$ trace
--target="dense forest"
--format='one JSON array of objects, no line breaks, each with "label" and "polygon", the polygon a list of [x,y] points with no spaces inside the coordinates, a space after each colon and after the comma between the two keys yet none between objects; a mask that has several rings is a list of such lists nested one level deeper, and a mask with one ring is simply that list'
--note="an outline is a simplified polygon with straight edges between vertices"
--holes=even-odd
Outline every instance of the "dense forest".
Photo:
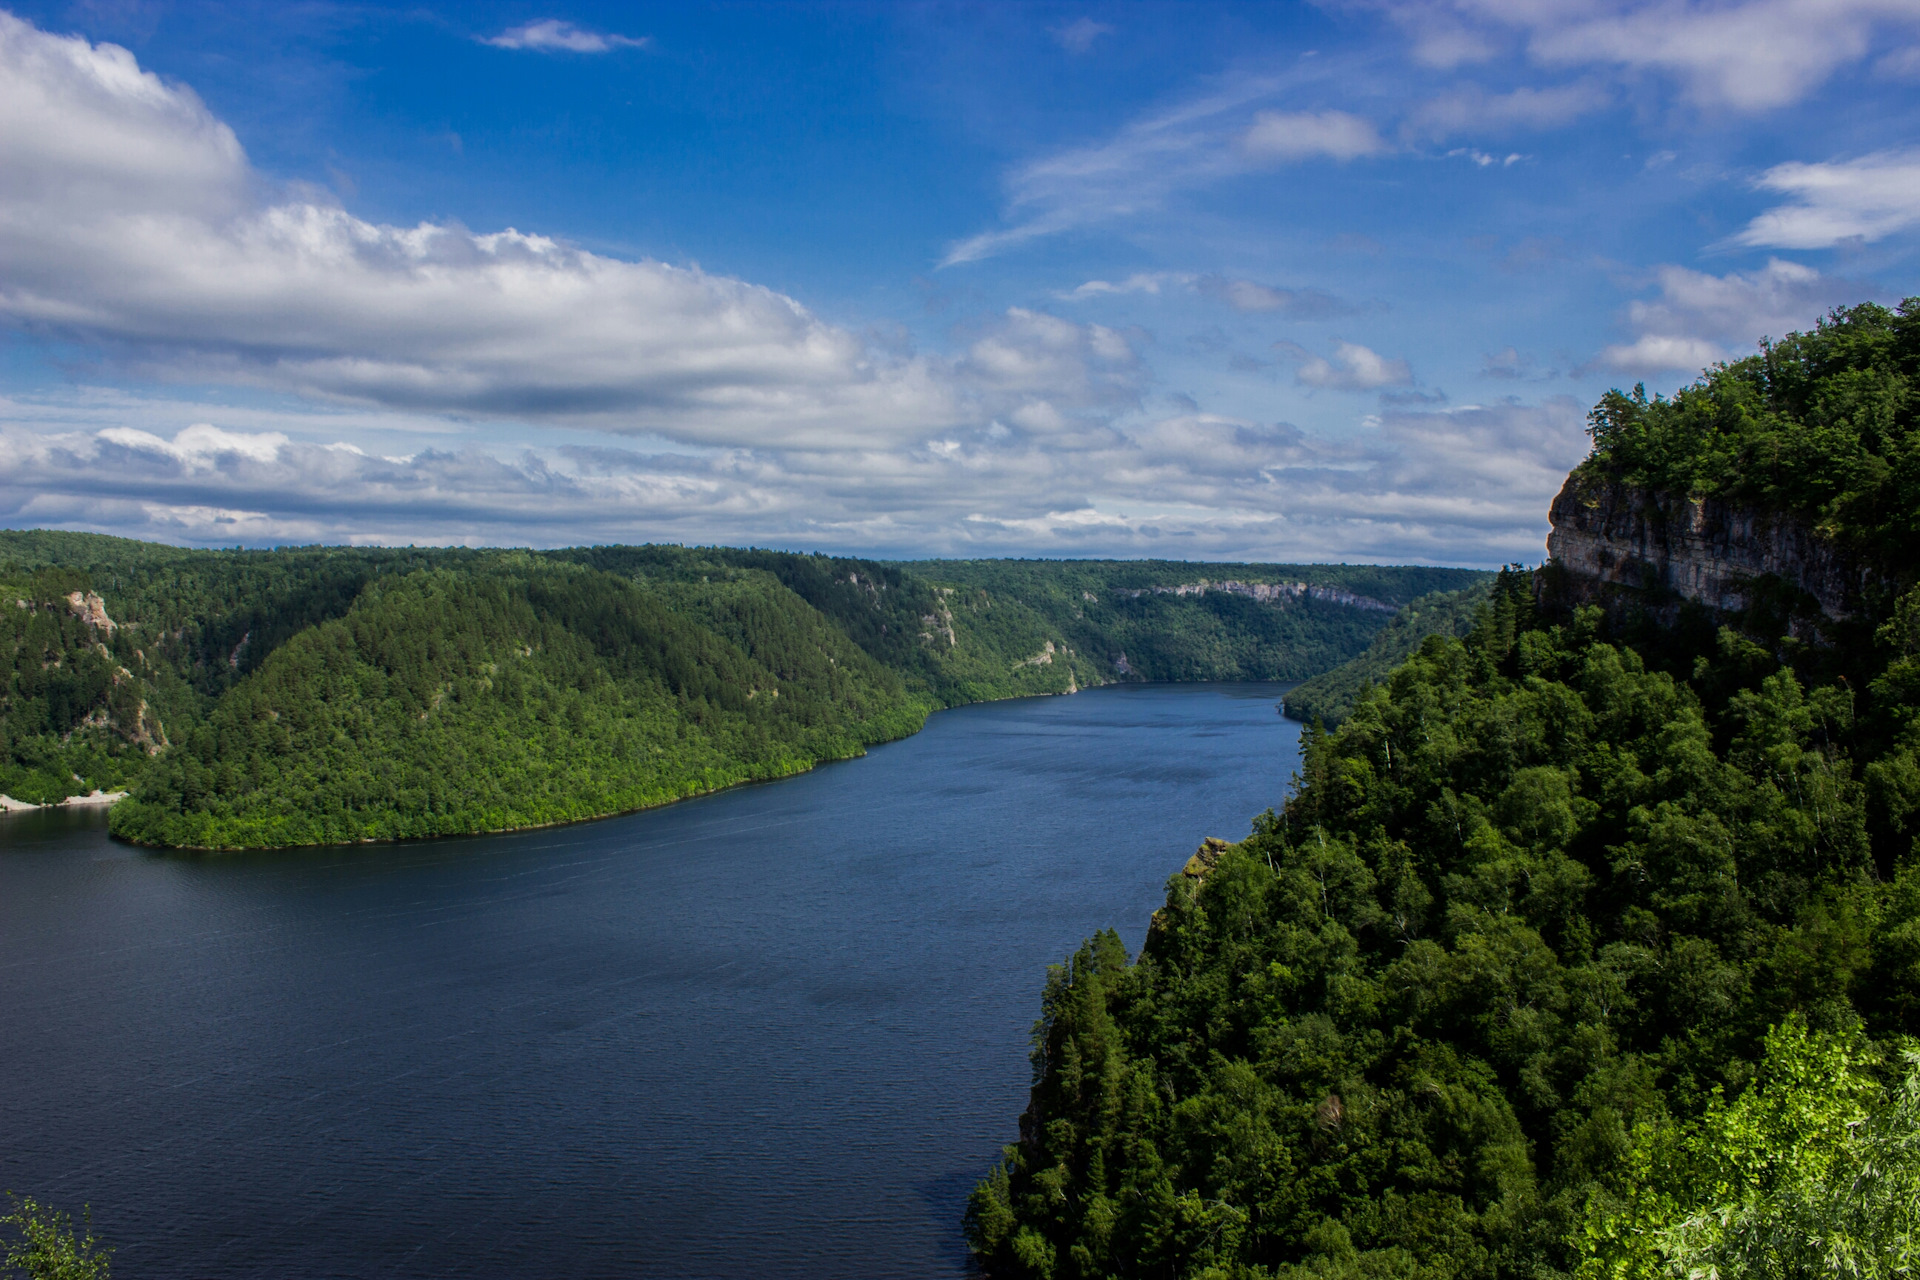
[{"label": "dense forest", "polygon": [[147,844],[215,848],[304,844],[501,830],[617,813],[745,781],[782,776],[915,731],[931,710],[979,700],[1064,692],[1117,680],[1290,678],[1357,654],[1399,606],[1433,588],[1475,580],[1469,571],[1359,567],[983,561],[898,564],[732,548],[596,547],[551,552],[340,548],[191,551],[92,535],[0,532],[0,671],[0,794],[36,805],[97,791],[131,790],[112,815],[115,833]]},{"label": "dense forest", "polygon": [[1487,600],[1489,582],[1456,590],[1432,592],[1406,605],[1373,638],[1364,652],[1351,660],[1306,679],[1288,691],[1281,700],[1285,713],[1293,719],[1335,728],[1345,720],[1366,689],[1385,680],[1392,670],[1412,655],[1429,635],[1465,636],[1472,629],[1480,605]]},{"label": "dense forest", "polygon": [[1920,591],[1908,547],[1920,509],[1920,299],[1897,310],[1858,306],[1705,376],[1670,400],[1613,393],[1592,414],[1593,451],[1578,475],[1813,517],[1825,536],[1869,556],[1868,613],[1796,630],[1789,583],[1727,617],[1692,607],[1659,627],[1629,589],[1587,604],[1557,574],[1502,573],[1465,636],[1438,633],[1360,696],[1338,729],[1308,732],[1298,785],[1239,845],[1203,851],[1175,878],[1137,959],[1108,931],[1050,974],[1034,1036],[1032,1097],[1016,1142],[973,1196],[967,1221],[974,1247],[994,1277],[1895,1276],[1920,1260],[1920,849]]},{"label": "dense forest", "polygon": [[912,571],[948,591],[954,607],[969,610],[972,631],[998,639],[1000,649],[1016,646],[1012,636],[1022,629],[1062,635],[1078,652],[1105,656],[1107,679],[1114,674],[1145,680],[1299,680],[1334,667],[1362,651],[1396,609],[1437,590],[1463,588],[1491,577],[1483,572],[1445,568],[1326,565],[1249,565],[1159,561],[983,561],[919,561]]}]

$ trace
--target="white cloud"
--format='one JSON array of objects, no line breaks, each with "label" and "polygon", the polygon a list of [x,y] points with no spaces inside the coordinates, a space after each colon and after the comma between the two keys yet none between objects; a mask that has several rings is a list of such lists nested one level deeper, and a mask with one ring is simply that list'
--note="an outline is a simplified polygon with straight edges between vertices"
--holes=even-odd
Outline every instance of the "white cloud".
[{"label": "white cloud", "polygon": [[1767,170],[1755,185],[1790,196],[1791,203],[1772,208],[1753,219],[1745,229],[1733,237],[1733,242],[1747,246],[1798,249],[1826,248],[1853,238],[1873,242],[1920,224],[1920,148],[1879,152],[1851,160],[1820,163],[1786,163]]},{"label": "white cloud", "polygon": [[996,424],[909,446],[826,449],[708,449],[688,454],[576,445],[497,452],[474,446],[420,448],[401,458],[303,438],[303,432],[198,426],[173,431],[86,427],[84,417],[164,417],[166,405],[0,405],[0,525],[91,528],[172,541],[218,544],[330,541],[540,545],[659,540],[839,549],[884,554],[1136,554],[1265,559],[1430,560],[1487,564],[1538,556],[1549,498],[1583,447],[1580,409],[1567,400],[1428,413],[1389,412],[1349,442],[1310,436],[1291,426],[1195,412],[1091,430],[1048,401],[1030,400]]},{"label": "white cloud", "polygon": [[1250,156],[1295,161],[1324,157],[1342,161],[1385,153],[1389,148],[1371,122],[1346,112],[1332,110],[1317,112],[1259,112],[1241,140]]},{"label": "white cloud", "polygon": [[1214,274],[1155,272],[1137,273],[1118,282],[1094,279],[1054,295],[1064,301],[1085,301],[1092,298],[1141,294],[1158,297],[1165,293],[1192,291],[1221,302],[1241,313],[1278,312],[1297,319],[1326,319],[1354,314],[1359,308],[1323,290],[1272,285]]},{"label": "white cloud", "polygon": [[1457,148],[1447,152],[1447,158],[1464,157],[1480,168],[1487,168],[1495,166],[1508,167],[1527,158],[1519,153],[1509,153],[1504,158],[1472,148]]},{"label": "white cloud", "polygon": [[1864,285],[1823,274],[1805,265],[1775,258],[1760,270],[1715,276],[1668,264],[1657,271],[1659,297],[1631,302],[1626,319],[1637,335],[1632,341],[1607,347],[1596,358],[1599,365],[1623,372],[1677,371],[1688,374],[1751,351],[1761,337],[1779,337],[1790,331],[1809,329],[1829,308],[1857,301],[1867,293]]},{"label": "white cloud", "polygon": [[1052,29],[1051,33],[1062,48],[1075,55],[1082,55],[1088,53],[1100,36],[1113,34],[1115,29],[1110,25],[1098,22],[1083,16],[1070,23]]},{"label": "white cloud", "polygon": [[1234,310],[1245,313],[1278,312],[1295,319],[1326,319],[1355,314],[1357,308],[1337,297],[1320,289],[1301,289],[1262,284],[1251,280],[1230,278],[1210,274],[1195,278],[1194,287],[1200,292],[1225,303]]},{"label": "white cloud", "polygon": [[[1679,79],[1689,97],[1704,105],[1763,111],[1799,102],[1841,67],[1860,60],[1870,50],[1873,29],[1886,19],[1913,21],[1920,13],[1903,0],[1755,0],[1745,4],[1653,3],[1579,14],[1565,10],[1534,27],[1530,48],[1536,58],[1551,65],[1610,64],[1663,71]],[[1533,13],[1551,13],[1554,6],[1528,7]]]},{"label": "white cloud", "polygon": [[1196,277],[1189,273],[1154,272],[1150,273],[1136,273],[1118,282],[1096,279],[1087,281],[1072,289],[1055,295],[1066,301],[1080,301],[1095,297],[1140,294],[1158,296],[1166,289],[1191,285]]},{"label": "white cloud", "polygon": [[1594,66],[1660,74],[1677,81],[1686,97],[1700,106],[1747,111],[1770,110],[1799,102],[1843,68],[1861,61],[1873,50],[1880,31],[1920,25],[1920,9],[1907,0],[1497,0],[1360,0],[1360,7],[1384,10],[1413,36],[1415,57],[1431,66],[1448,67],[1494,59],[1517,36],[1534,63],[1552,67]]},{"label": "white cloud", "polygon": [[[54,36],[0,15],[0,318],[179,381],[236,383],[306,397],[313,410],[160,403],[90,390],[29,404],[0,400],[0,524],[102,529],[186,542],[425,541],[558,544],[653,539],[831,547],[889,553],[1145,553],[1271,558],[1498,560],[1535,554],[1564,441],[1553,433],[1580,414],[1555,406],[1390,415],[1356,442],[1339,444],[1286,426],[1197,413],[1151,418],[1140,409],[1146,375],[1126,333],[1021,307],[974,327],[951,357],[889,356],[768,288],[656,262],[623,262],[512,229],[480,235],[452,224],[378,225],[303,191],[276,191],[252,169],[233,134],[190,92],[143,72],[125,50]],[[1109,198],[1146,202],[1255,164],[1241,144],[1254,109],[1284,86],[1251,82],[1131,126],[1106,145],[1052,158],[1024,175],[1025,213],[1071,226]],[[1345,343],[1329,357],[1299,353],[1304,385],[1369,389],[1411,382],[1406,363]],[[1166,275],[1157,287],[1199,290],[1235,308],[1289,312],[1325,305],[1312,292],[1228,277]],[[505,422],[623,432],[664,442],[630,448],[552,442],[584,438],[540,431],[530,449],[499,446]],[[1515,456],[1480,456],[1490,440]]]},{"label": "white cloud", "polygon": [[1405,359],[1389,359],[1360,344],[1340,341],[1331,360],[1311,353],[1291,343],[1276,344],[1276,348],[1292,356],[1299,361],[1295,377],[1300,384],[1319,389],[1355,390],[1372,390],[1388,386],[1409,385],[1413,381],[1410,367]]},{"label": "white cloud", "polygon": [[650,38],[598,33],[582,29],[570,22],[554,19],[546,19],[528,23],[483,40],[487,44],[506,49],[548,52],[603,53],[618,48],[642,48],[650,44]]},{"label": "white cloud", "polygon": [[1600,353],[1599,364],[1624,372],[1653,371],[1691,372],[1701,370],[1728,357],[1729,353],[1718,343],[1703,338],[1666,334],[1644,334],[1631,343],[1609,345]]},{"label": "white cloud", "polygon": [[1229,77],[1217,90],[1132,121],[1104,141],[1055,153],[1019,166],[1007,176],[1006,225],[953,243],[940,265],[944,267],[980,260],[1047,236],[1160,209],[1175,195],[1279,163],[1325,157],[1351,159],[1388,150],[1372,123],[1344,112],[1255,112],[1256,107],[1279,96],[1336,89],[1351,68],[1338,60],[1318,58],[1302,62],[1285,75]]},{"label": "white cloud", "polygon": [[[882,353],[765,287],[654,261],[620,261],[512,229],[480,235],[454,224],[373,224],[299,190],[275,195],[248,164],[233,134],[190,92],[140,70],[126,50],[48,34],[1,12],[0,16],[0,321],[84,342],[162,377],[243,384],[407,411],[583,425],[705,443],[813,445],[921,437],[998,412],[993,381],[968,363]],[[1093,384],[1078,373],[1046,394],[1070,400]],[[1011,327],[1036,337],[1035,323],[1011,319]]]},{"label": "white cloud", "polygon": [[1606,88],[1589,80],[1576,83],[1542,88],[1523,87],[1503,94],[1490,94],[1477,85],[1462,86],[1417,105],[1407,117],[1406,134],[1439,140],[1468,133],[1503,133],[1520,129],[1537,130],[1557,127],[1609,104],[1612,96]]}]

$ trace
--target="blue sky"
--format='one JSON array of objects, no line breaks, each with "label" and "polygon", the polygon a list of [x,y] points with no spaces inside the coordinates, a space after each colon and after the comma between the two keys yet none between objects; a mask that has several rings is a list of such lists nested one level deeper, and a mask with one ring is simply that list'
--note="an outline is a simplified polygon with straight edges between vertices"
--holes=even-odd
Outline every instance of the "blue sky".
[{"label": "blue sky", "polygon": [[327,541],[523,544],[672,540],[904,555],[1133,555],[1489,564],[1540,558],[1547,501],[1584,449],[1583,413],[1608,385],[1671,387],[1839,304],[1920,293],[1920,0],[1471,0],[1274,5],[194,6],[99,0],[0,11],[0,522],[224,545]]}]

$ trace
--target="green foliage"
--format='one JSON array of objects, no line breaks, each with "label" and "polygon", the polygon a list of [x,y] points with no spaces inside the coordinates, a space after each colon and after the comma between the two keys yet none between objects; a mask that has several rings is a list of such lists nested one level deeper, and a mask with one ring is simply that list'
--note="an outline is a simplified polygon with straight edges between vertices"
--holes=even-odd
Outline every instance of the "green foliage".
[{"label": "green foliage", "polygon": [[[1221,564],[1154,561],[989,561],[917,561],[907,567],[941,589],[959,630],[1002,661],[1029,658],[1049,642],[1068,651],[1080,686],[1119,680],[1298,680],[1338,665],[1363,650],[1393,609],[1436,589],[1459,589],[1488,577],[1478,571],[1416,567]],[[1193,591],[1201,582],[1305,586],[1309,591],[1270,603],[1230,590]],[[989,669],[959,675],[961,654],[942,663],[970,688],[991,688],[997,675]]]},{"label": "green foliage", "polygon": [[[1920,990],[1920,858],[1874,802],[1873,766],[1887,758],[1883,726],[1913,713],[1839,683],[1806,684],[1795,669],[1731,631],[1686,656],[1684,680],[1607,639],[1595,608],[1553,624],[1536,614],[1527,576],[1503,573],[1466,637],[1430,636],[1332,732],[1310,730],[1296,793],[1203,877],[1176,875],[1140,959],[1129,966],[1112,938],[1094,941],[1050,980],[1036,1037],[1036,1082],[1019,1141],[974,1195],[968,1221],[974,1245],[993,1276],[1549,1276],[1581,1266],[1593,1205],[1638,1205],[1635,1176],[1676,1161],[1644,1152],[1648,1133],[1699,1133],[1696,1149],[1746,1133],[1758,1153],[1798,1121],[1770,1103],[1839,1070],[1837,1052],[1866,1072],[1886,1037],[1913,1031]],[[1697,1202],[1666,1191],[1667,1201],[1622,1211],[1629,1228],[1683,1220]],[[1757,1070],[1773,1027],[1797,1028],[1828,1059],[1797,1065],[1779,1031],[1772,1064]],[[1835,1124],[1851,1095],[1831,1086],[1814,1126]],[[1877,783],[1888,814],[1900,806],[1905,775]],[[1908,658],[1898,627],[1881,659],[1890,673]],[[1809,1184],[1856,1165],[1798,1163]]]},{"label": "green foliage", "polygon": [[476,571],[427,570],[377,582],[341,617],[299,633],[224,697],[205,723],[153,764],[135,797],[113,811],[114,833],[145,843],[210,848],[252,847],[400,838],[516,828],[632,810],[744,781],[783,776],[916,730],[925,714],[893,676],[767,575],[746,571],[693,592],[670,585],[651,589],[593,570],[522,556],[504,556]]},{"label": "green foliage", "polygon": [[1335,728],[1351,714],[1354,704],[1368,687],[1384,682],[1391,671],[1415,652],[1428,635],[1461,637],[1468,634],[1488,596],[1489,581],[1458,590],[1429,593],[1404,606],[1382,630],[1376,633],[1365,652],[1343,664],[1308,679],[1286,693],[1282,703],[1287,716],[1305,722],[1318,721]]},{"label": "green foliage", "polygon": [[1582,1257],[1577,1275],[1586,1278],[1723,1276],[1773,1280],[1832,1277],[1866,1280],[1914,1274],[1920,1267],[1920,1052],[1904,1052],[1906,1070],[1891,1092],[1884,1086],[1880,1053],[1856,1032],[1811,1032],[1797,1014],[1770,1032],[1754,1082],[1731,1101],[1716,1089],[1703,1114],[1683,1122],[1670,1116],[1636,1125],[1620,1188],[1595,1190],[1575,1242]]},{"label": "green foliage", "polygon": [[[1350,598],[1368,592],[1392,603],[1429,585],[1472,576],[1455,570],[1054,562],[940,562],[912,568],[849,558],[723,548],[601,547],[552,552],[328,548],[195,552],[79,533],[0,533],[0,793],[38,804],[97,788],[133,790],[111,819],[116,833],[150,844],[219,848],[393,838],[508,829],[625,811],[748,780],[778,777],[916,730],[930,709],[992,698],[1059,693],[1116,679],[1281,677],[1351,657],[1381,624],[1382,612]],[[1155,593],[1202,578],[1310,582],[1326,597],[1260,602],[1239,595]],[[1121,652],[1139,654],[1139,666],[1115,667]]]},{"label": "green foliage", "polygon": [[18,1235],[8,1241],[3,1261],[10,1275],[24,1276],[28,1280],[110,1280],[110,1251],[96,1243],[84,1211],[82,1225],[76,1229],[69,1215],[40,1206],[33,1199],[15,1196],[12,1212],[0,1216],[0,1223]]},{"label": "green foliage", "polygon": [[1595,453],[1582,470],[1634,484],[1693,496],[1722,496],[1765,510],[1798,513],[1892,567],[1920,530],[1920,419],[1916,419],[1916,394],[1920,389],[1920,299],[1907,299],[1896,311],[1871,303],[1835,311],[1812,331],[1761,344],[1759,354],[1711,369],[1698,381],[1669,399],[1613,391],[1601,399],[1590,418]]}]

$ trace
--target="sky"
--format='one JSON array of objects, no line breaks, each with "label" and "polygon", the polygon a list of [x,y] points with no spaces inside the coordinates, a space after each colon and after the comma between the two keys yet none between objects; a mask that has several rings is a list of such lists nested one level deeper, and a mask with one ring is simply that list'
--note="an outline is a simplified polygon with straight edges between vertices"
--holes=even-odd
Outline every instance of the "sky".
[{"label": "sky", "polygon": [[1093,556],[1490,565],[1541,560],[1550,498],[1586,450],[1585,413],[1609,386],[1667,392],[1842,305],[1920,295],[1920,0],[1328,0],[1315,4],[181,4],[95,0],[0,8],[0,527],[85,529],[191,545],[717,543],[886,556]]}]

